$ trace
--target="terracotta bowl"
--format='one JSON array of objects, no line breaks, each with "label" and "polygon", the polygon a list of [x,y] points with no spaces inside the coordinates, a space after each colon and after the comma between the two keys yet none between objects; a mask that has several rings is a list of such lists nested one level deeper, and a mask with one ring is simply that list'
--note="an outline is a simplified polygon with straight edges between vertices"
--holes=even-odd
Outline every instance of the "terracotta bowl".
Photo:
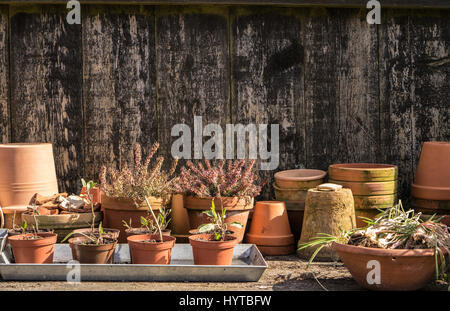
[{"label": "terracotta bowl", "polygon": [[[435,258],[433,249],[426,249],[402,250],[398,249],[392,250],[362,247],[350,245],[345,245],[337,243],[333,243],[332,248],[336,251],[343,262],[350,272],[352,276],[359,285],[367,289],[376,290],[403,291],[416,290],[423,287],[432,280],[435,272]],[[380,280],[373,279],[377,268],[379,270]],[[373,280],[377,281],[374,284]]]},{"label": "terracotta bowl", "polygon": [[292,170],[288,170],[277,172],[274,176],[276,183],[279,188],[288,189],[307,189],[315,187],[323,183],[326,173],[325,171],[313,169],[294,169]]}]

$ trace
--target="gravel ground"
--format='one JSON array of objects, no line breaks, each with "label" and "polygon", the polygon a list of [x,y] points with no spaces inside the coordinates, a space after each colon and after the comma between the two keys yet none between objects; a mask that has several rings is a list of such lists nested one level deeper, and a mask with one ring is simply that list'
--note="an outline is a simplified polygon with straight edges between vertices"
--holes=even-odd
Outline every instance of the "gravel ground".
[{"label": "gravel ground", "polygon": [[[258,282],[234,283],[170,282],[84,282],[75,285],[64,282],[12,282],[0,281],[0,290],[11,290],[15,291],[22,290],[71,290],[105,291],[112,290],[116,291],[133,290],[197,291],[214,290],[228,290],[243,291],[247,290],[260,291],[322,291],[326,289],[332,291],[354,291],[363,290],[355,282],[346,268],[340,263],[315,263],[306,271],[306,262],[293,255],[291,256],[267,256],[266,260],[269,266],[261,278]],[[442,284],[430,283],[423,290],[447,290],[448,285]]]}]

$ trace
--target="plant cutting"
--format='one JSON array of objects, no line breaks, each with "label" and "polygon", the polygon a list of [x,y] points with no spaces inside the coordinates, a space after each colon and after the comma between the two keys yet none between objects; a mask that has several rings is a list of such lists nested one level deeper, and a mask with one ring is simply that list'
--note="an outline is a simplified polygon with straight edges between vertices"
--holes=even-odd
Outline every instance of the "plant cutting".
[{"label": "plant cutting", "polygon": [[[363,228],[358,228],[347,231],[342,230],[339,235],[320,234],[309,241],[300,245],[299,249],[310,247],[317,247],[310,259],[308,265],[314,260],[316,254],[325,246],[331,244],[332,248],[337,252],[357,283],[366,288],[376,290],[416,290],[427,284],[435,274],[436,279],[441,279],[448,282],[448,276],[446,270],[446,257],[450,252],[450,229],[433,217],[425,221],[421,220],[421,213],[416,214],[411,210],[405,212],[400,201],[397,205],[386,210],[379,214],[375,220],[365,219],[367,226]],[[376,282],[368,282],[370,273],[379,273]],[[373,267],[369,262],[378,264],[378,271],[372,271]]]},{"label": "plant cutting", "polygon": [[[81,263],[90,263],[103,264],[111,262],[117,243],[117,236],[113,234],[106,234],[100,221],[100,223],[97,230],[94,225],[95,219],[94,203],[92,197],[91,191],[96,185],[96,183],[92,181],[86,182],[82,178],[82,183],[86,190],[86,196],[88,197],[91,207],[92,218],[90,231],[78,231],[80,230],[73,231],[66,236],[62,242],[66,241],[68,238],[72,253],[73,259],[77,260]],[[79,235],[76,237],[69,239],[73,235]]]},{"label": "plant cutting", "polygon": [[[140,227],[132,227],[132,221],[131,217],[128,224],[125,220],[122,220],[123,225],[126,229],[125,230],[127,237],[132,235],[145,234],[153,234],[157,233],[157,228],[154,224],[152,219],[148,219],[150,218],[141,216],[140,221]],[[163,235],[171,235],[171,230],[167,228],[169,223],[170,223],[171,219],[169,218],[171,210],[167,209],[160,208],[157,217],[159,221]]]},{"label": "plant cutting", "polygon": [[226,167],[225,160],[216,161],[214,166],[209,160],[205,160],[204,164],[200,161],[195,165],[191,161],[187,161],[186,166],[181,169],[179,181],[173,186],[175,192],[184,194],[184,206],[188,211],[190,226],[191,230],[197,228],[201,225],[209,222],[207,215],[203,212],[210,209],[210,202],[214,199],[215,205],[222,210],[227,210],[227,216],[226,221],[229,225],[234,222],[238,222],[242,224],[242,228],[236,229],[234,236],[238,238],[238,242],[242,241],[250,210],[253,209],[253,198],[259,194],[265,183],[259,184],[257,174],[252,170],[256,160],[252,160],[246,165],[246,160],[228,160]]},{"label": "plant cutting", "polygon": [[133,223],[139,223],[141,216],[146,217],[148,214],[148,206],[146,205],[145,198],[150,202],[152,208],[156,214],[170,202],[172,191],[172,187],[177,179],[170,177],[174,174],[177,164],[177,159],[173,161],[171,169],[167,171],[161,169],[164,159],[163,157],[158,157],[150,169],[151,160],[159,147],[158,143],[155,142],[144,161],[142,158],[141,146],[137,143],[134,154],[134,167],[131,168],[126,165],[120,170],[110,168],[102,167],[100,176],[102,195],[102,206],[104,210],[105,221],[105,225],[111,228],[119,229],[121,233],[119,240],[122,243],[126,242],[126,235],[122,220],[128,221],[130,218]]},{"label": "plant cutting", "polygon": [[154,221],[154,227],[153,222],[149,222],[146,218],[142,217],[142,224],[149,232],[153,232],[153,228],[156,227],[156,233],[127,236],[127,239],[130,250],[131,257],[134,264],[170,264],[172,250],[175,244],[176,238],[163,234],[162,226],[166,224],[164,217],[157,217],[154,212],[148,199],[145,196],[145,201],[152,216]]},{"label": "plant cutting", "polygon": [[225,221],[226,215],[226,209],[222,209],[220,212],[216,212],[214,200],[211,200],[211,206],[210,210],[202,212],[209,218],[210,222],[205,224],[201,224],[198,228],[199,234],[190,236],[189,240],[193,250],[194,262],[197,265],[231,265],[232,261],[234,247],[238,242],[237,238],[228,234],[228,227],[231,226],[242,229],[243,225],[238,222],[233,222],[230,224]]},{"label": "plant cutting", "polygon": [[37,264],[48,263],[53,263],[54,246],[57,240],[57,234],[49,232],[39,232],[38,224],[32,226],[32,233],[27,233],[27,222],[23,221],[21,228],[22,234],[7,237],[12,248],[16,264],[17,263],[33,263]]}]

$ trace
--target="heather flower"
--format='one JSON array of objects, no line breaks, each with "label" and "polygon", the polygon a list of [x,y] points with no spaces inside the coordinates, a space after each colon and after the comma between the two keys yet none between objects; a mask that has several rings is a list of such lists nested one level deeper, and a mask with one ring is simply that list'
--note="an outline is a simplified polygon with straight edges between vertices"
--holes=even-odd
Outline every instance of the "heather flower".
[{"label": "heather flower", "polygon": [[164,158],[159,156],[150,170],[149,169],[150,163],[160,144],[155,143],[152,147],[143,164],[141,147],[138,143],[135,148],[134,157],[135,155],[134,167],[131,169],[127,163],[121,170],[110,168],[102,167],[100,175],[101,188],[107,196],[115,198],[131,198],[138,207],[145,199],[145,197],[159,197],[163,199],[163,204],[169,203],[170,195],[173,191],[173,186],[178,178],[169,178],[174,174],[178,160],[174,161],[171,168],[168,172],[161,170]]}]

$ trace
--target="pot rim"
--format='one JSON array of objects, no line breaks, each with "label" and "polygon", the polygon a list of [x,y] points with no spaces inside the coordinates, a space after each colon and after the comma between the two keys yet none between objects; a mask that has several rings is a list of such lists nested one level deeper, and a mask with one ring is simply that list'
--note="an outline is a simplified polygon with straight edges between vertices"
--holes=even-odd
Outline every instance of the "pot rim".
[{"label": "pot rim", "polygon": [[130,242],[137,243],[143,245],[161,245],[174,243],[176,240],[176,238],[172,236],[163,235],[163,242],[151,243],[147,243],[143,241],[154,238],[159,238],[159,234],[141,234],[139,235],[135,235],[127,237],[127,241]]},{"label": "pot rim", "polygon": [[398,166],[390,164],[374,163],[338,163],[336,164],[332,164],[328,167],[330,168],[344,170],[352,170],[361,171],[369,169],[372,170],[381,170],[392,169],[396,170]]},{"label": "pot rim", "polygon": [[205,237],[205,238],[209,237],[213,237],[213,235],[211,234],[195,234],[197,235],[193,235],[189,236],[189,241],[192,247],[202,248],[213,249],[225,249],[234,248],[238,243],[239,239],[235,236],[227,235],[229,239],[225,241],[212,241],[200,240],[200,238]]},{"label": "pot rim", "polygon": [[43,146],[48,145],[52,146],[52,143],[32,143],[22,142],[20,143],[14,143],[0,144],[0,148],[11,148],[15,149],[21,147],[34,148]]},{"label": "pot rim", "polygon": [[88,238],[81,236],[83,237],[75,237],[71,238],[68,240],[69,244],[78,246],[90,248],[105,247],[110,246],[115,248],[115,246],[118,242],[118,240],[116,239],[111,243],[95,245],[97,244],[86,244],[76,243],[75,240],[88,240]]},{"label": "pot rim", "polygon": [[[290,170],[286,170],[280,171],[274,174],[274,178],[277,180],[290,181],[311,181],[321,179],[325,177],[327,173],[326,171],[315,169],[292,169]],[[283,176],[292,172],[299,172],[297,173],[303,172],[307,173],[308,172],[316,175],[302,176]]]},{"label": "pot rim", "polygon": [[37,246],[42,246],[47,245],[56,244],[58,234],[51,232],[40,232],[36,234],[39,236],[44,238],[42,239],[27,240],[23,239],[23,236],[31,236],[35,234],[31,233],[30,233],[14,235],[8,236],[8,240],[12,245],[17,243],[22,244],[26,244],[30,246],[30,247]]},{"label": "pot rim", "polygon": [[358,255],[367,255],[391,257],[425,257],[434,256],[434,249],[385,249],[373,248],[351,245],[344,244],[333,242],[331,246],[333,250],[338,251],[346,252]]}]

